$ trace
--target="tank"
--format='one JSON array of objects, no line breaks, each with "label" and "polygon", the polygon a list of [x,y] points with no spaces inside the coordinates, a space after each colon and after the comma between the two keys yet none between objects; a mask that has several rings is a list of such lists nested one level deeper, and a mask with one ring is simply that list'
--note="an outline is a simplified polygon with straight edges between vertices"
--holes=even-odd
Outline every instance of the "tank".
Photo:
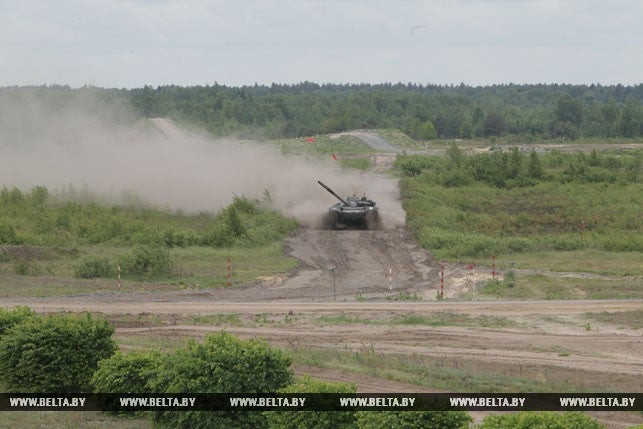
[{"label": "tank", "polygon": [[339,196],[329,187],[322,182],[318,180],[318,183],[332,195],[340,201],[329,208],[326,218],[326,225],[334,229],[356,228],[371,229],[376,229],[379,224],[379,211],[375,201],[368,199],[365,195],[361,197],[356,195],[350,196],[344,199]]}]

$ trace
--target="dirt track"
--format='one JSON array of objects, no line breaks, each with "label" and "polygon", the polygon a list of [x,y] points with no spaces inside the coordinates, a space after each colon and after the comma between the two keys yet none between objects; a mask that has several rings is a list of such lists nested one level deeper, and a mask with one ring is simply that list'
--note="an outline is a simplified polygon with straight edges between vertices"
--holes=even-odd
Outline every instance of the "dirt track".
[{"label": "dirt track", "polygon": [[181,296],[187,300],[179,300],[177,294],[168,299],[153,295],[146,298],[134,298],[128,295],[63,297],[55,298],[8,298],[0,302],[0,307],[12,307],[16,305],[27,305],[40,312],[69,311],[80,311],[84,310],[102,312],[108,314],[128,313],[132,314],[145,313],[172,314],[206,314],[227,313],[250,314],[268,313],[273,314],[286,314],[290,312],[322,314],[329,314],[343,312],[372,313],[383,312],[402,313],[415,312],[448,311],[477,315],[518,316],[531,314],[552,315],[574,315],[590,312],[634,311],[643,309],[643,300],[580,300],[518,301],[487,301],[441,302],[412,301],[320,302],[295,302],[286,300],[274,302],[250,301],[222,301],[214,299],[207,293],[186,293]]}]

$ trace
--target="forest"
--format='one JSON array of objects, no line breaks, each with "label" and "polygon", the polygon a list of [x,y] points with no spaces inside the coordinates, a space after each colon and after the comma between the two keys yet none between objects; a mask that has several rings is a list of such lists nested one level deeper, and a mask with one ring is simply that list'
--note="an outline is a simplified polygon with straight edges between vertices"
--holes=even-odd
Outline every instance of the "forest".
[{"label": "forest", "polygon": [[511,84],[485,86],[398,84],[320,84],[305,82],[291,85],[278,84],[231,87],[217,84],[185,87],[175,85],[129,89],[105,89],[88,86],[76,89],[65,86],[13,87],[0,88],[0,106],[9,106],[23,99],[36,97],[55,107],[80,99],[99,104],[121,103],[134,109],[134,116],[143,117],[167,116],[179,122],[201,127],[218,136],[233,135],[243,138],[266,139],[297,137],[355,129],[396,128],[419,140],[515,136],[517,141],[524,142],[547,139],[572,140],[579,138],[636,138],[643,135],[643,84],[628,86],[621,85]]}]

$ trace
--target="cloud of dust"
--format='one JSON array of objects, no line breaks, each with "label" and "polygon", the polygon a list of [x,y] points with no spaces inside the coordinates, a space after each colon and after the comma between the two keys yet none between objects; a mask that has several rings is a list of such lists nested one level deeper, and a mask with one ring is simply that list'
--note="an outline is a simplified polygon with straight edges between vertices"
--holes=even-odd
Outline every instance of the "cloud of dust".
[{"label": "cloud of dust", "polygon": [[156,206],[193,212],[205,211],[215,212],[229,204],[235,195],[261,199],[266,189],[270,194],[273,206],[285,214],[294,216],[304,225],[317,226],[329,206],[337,200],[316,183],[320,179],[342,196],[364,193],[379,204],[384,228],[403,225],[405,216],[399,200],[396,182],[383,176],[341,170],[337,161],[283,155],[271,145],[214,139],[185,132],[168,120],[130,120],[136,116],[127,114],[128,106],[118,105],[87,107],[88,100],[76,100],[56,109],[35,97],[23,97],[8,104],[6,97],[0,100],[0,186],[16,186],[22,189],[44,184],[50,191],[67,188],[70,184],[77,189],[88,188],[92,193],[100,195],[108,202],[119,202],[124,193],[134,193],[144,201]]}]

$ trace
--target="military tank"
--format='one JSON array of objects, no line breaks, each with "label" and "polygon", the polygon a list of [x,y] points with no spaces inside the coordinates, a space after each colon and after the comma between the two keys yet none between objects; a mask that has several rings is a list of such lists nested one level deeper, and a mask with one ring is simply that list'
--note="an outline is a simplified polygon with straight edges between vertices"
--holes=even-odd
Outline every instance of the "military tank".
[{"label": "military tank", "polygon": [[340,201],[329,208],[326,217],[326,225],[334,229],[356,228],[371,229],[376,229],[379,224],[379,211],[374,200],[367,199],[365,195],[361,197],[356,195],[350,196],[344,199],[339,196],[329,187],[322,182],[318,180],[318,183]]}]

